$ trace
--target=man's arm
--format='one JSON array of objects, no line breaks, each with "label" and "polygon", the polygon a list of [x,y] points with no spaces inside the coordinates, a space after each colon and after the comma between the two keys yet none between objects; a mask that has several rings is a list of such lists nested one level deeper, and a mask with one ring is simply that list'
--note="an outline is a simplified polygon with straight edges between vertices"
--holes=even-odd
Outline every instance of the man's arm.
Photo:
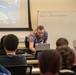
[{"label": "man's arm", "polygon": [[35,52],[35,48],[33,46],[33,42],[29,42],[29,49],[33,52]]},{"label": "man's arm", "polygon": [[43,43],[46,43],[48,38],[48,34],[45,30],[44,37]]}]

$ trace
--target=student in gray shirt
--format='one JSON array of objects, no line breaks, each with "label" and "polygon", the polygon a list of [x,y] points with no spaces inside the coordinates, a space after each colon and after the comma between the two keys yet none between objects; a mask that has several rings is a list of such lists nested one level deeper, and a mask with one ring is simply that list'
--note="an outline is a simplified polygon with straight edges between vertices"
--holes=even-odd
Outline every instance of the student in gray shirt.
[{"label": "student in gray shirt", "polygon": [[[30,54],[31,53],[32,53],[36,51],[35,48],[35,44],[43,43],[47,43],[46,42],[48,38],[48,33],[47,32],[42,25],[41,25],[36,28],[38,29],[36,29],[29,34],[27,40],[26,38],[27,43],[25,43],[27,48],[30,50],[28,50]],[[28,42],[28,46],[27,44]]]}]

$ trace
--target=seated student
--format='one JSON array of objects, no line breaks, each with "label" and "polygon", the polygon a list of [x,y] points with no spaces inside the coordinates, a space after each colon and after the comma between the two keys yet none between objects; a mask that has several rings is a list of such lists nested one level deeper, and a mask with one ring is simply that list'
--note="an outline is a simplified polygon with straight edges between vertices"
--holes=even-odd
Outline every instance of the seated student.
[{"label": "seated student", "polygon": [[13,65],[26,65],[27,63],[26,64],[26,59],[25,58],[21,56],[17,56],[15,52],[16,52],[19,42],[19,39],[17,38],[18,37],[13,34],[8,34],[5,38],[3,42],[4,44],[4,48],[7,54],[8,55],[0,56],[0,64],[4,65],[2,66]]},{"label": "seated student", "polygon": [[5,34],[1,39],[0,44],[0,55],[6,55],[6,53],[4,49],[3,41],[6,36]]},{"label": "seated student", "polygon": [[58,48],[60,46],[65,45],[69,45],[69,43],[67,39],[63,37],[62,37],[58,39],[57,38],[56,44],[56,48]]},{"label": "seated student", "polygon": [[72,49],[66,45],[62,46],[61,46],[58,48],[57,48],[56,52],[57,50],[58,54],[59,52],[62,58],[62,69],[60,71],[60,75],[76,75],[71,69],[71,66],[72,68],[74,61],[75,63],[75,54],[73,50],[74,49]]},{"label": "seated student", "polygon": [[1,65],[0,66],[0,75],[11,75],[11,73],[5,68]]},{"label": "seated student", "polygon": [[47,50],[43,52],[42,52],[39,57],[39,67],[42,75],[57,75],[58,71],[59,72],[61,65],[61,63],[62,61],[60,56],[59,53],[54,50]]}]

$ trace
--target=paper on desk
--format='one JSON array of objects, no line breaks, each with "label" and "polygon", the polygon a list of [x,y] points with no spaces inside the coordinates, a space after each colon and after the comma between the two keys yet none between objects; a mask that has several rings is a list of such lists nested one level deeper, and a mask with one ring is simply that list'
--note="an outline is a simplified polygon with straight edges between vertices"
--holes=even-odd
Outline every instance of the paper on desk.
[{"label": "paper on desk", "polygon": [[34,68],[33,67],[32,72],[40,72],[40,69],[38,68]]}]

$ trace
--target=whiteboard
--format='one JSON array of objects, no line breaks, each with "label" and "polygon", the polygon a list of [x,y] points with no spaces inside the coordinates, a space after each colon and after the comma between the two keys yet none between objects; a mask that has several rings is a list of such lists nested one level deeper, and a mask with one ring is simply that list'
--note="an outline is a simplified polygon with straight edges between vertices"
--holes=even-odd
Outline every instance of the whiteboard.
[{"label": "whiteboard", "polygon": [[76,38],[76,11],[39,11],[37,12],[37,16],[38,20],[37,18],[38,25],[42,25],[46,28],[44,29],[47,30],[48,34],[48,41],[47,42],[51,44],[51,48],[56,48],[56,44],[55,46],[56,42],[56,40],[61,37],[63,37],[67,38],[69,42],[69,46],[73,48],[73,42]]}]

